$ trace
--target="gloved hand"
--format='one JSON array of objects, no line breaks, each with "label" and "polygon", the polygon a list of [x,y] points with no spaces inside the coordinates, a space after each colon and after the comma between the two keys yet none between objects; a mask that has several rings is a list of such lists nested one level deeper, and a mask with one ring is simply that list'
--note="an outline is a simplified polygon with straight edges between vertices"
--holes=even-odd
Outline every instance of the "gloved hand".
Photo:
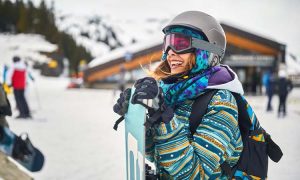
[{"label": "gloved hand", "polygon": [[152,111],[152,110],[157,111],[160,107],[163,102],[163,96],[161,88],[158,85],[157,81],[153,78],[149,77],[147,77],[137,80],[134,86],[136,88],[134,93],[132,97],[131,103],[134,104],[140,104],[145,107],[149,110]]},{"label": "gloved hand", "polygon": [[11,94],[12,92],[12,85],[9,85],[5,83],[3,84],[3,88],[6,94]]},{"label": "gloved hand", "polygon": [[117,103],[113,106],[113,111],[118,114],[122,116],[126,114],[128,109],[130,96],[131,96],[131,88],[127,88],[127,89],[120,93],[120,96],[118,100],[117,99]]},{"label": "gloved hand", "polygon": [[147,108],[148,110],[149,117],[148,121],[150,121],[150,126],[154,123],[164,121],[162,122],[168,123],[172,118],[174,114],[173,109],[170,107],[165,106],[164,101],[163,94],[162,90],[155,79],[150,77],[146,77],[137,81],[134,86],[136,88],[131,101],[132,104],[139,104]]}]

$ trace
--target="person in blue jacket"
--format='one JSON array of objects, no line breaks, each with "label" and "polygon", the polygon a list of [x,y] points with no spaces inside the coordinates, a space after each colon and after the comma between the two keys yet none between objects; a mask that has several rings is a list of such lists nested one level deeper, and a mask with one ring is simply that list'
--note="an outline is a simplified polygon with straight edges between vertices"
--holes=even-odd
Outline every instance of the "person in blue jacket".
[{"label": "person in blue jacket", "polygon": [[[159,121],[151,127],[147,129],[146,138],[146,155],[148,159],[156,164],[160,179],[229,179],[228,175],[221,169],[221,164],[227,162],[232,168],[238,161],[243,148],[243,144],[238,124],[238,115],[237,104],[235,99],[231,92],[243,94],[243,88],[236,74],[227,66],[220,63],[224,56],[226,45],[226,39],[224,31],[220,24],[211,16],[205,13],[198,11],[187,11],[176,16],[172,21],[163,28],[164,37],[162,61],[155,70],[150,72],[151,77],[140,79],[135,83],[135,91],[132,97],[132,103],[138,103],[148,108],[148,112],[150,117],[160,112],[161,114]],[[206,93],[210,89],[218,89],[217,93],[213,96],[208,106],[207,112],[203,117],[201,124],[197,127],[196,132],[192,135],[189,129],[189,120],[193,103],[198,96]],[[116,113],[123,115],[127,112],[129,98],[131,89],[126,89],[120,96],[113,108]],[[147,105],[144,100],[150,100],[152,105]]]},{"label": "person in blue jacket", "polygon": [[275,90],[276,82],[276,78],[274,73],[273,70],[269,70],[271,71],[266,72],[263,77],[263,83],[266,89],[266,94],[268,98],[267,109],[267,111],[271,111],[273,110],[272,103],[272,98]]}]

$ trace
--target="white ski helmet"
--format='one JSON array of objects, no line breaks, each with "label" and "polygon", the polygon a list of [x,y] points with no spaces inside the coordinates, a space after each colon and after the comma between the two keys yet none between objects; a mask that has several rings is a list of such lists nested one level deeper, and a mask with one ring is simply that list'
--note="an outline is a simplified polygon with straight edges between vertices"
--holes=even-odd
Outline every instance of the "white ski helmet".
[{"label": "white ski helmet", "polygon": [[[168,31],[170,29],[177,26],[181,26],[186,27],[199,31],[205,35],[211,45],[211,47],[215,47],[215,49],[221,49],[221,51],[218,50],[219,53],[214,53],[218,55],[218,61],[221,61],[224,56],[226,47],[226,38],[225,33],[222,27],[217,21],[215,18],[205,13],[198,11],[187,11],[178,15],[173,19],[163,28],[163,32],[166,34]],[[214,58],[210,60],[215,60]]]}]

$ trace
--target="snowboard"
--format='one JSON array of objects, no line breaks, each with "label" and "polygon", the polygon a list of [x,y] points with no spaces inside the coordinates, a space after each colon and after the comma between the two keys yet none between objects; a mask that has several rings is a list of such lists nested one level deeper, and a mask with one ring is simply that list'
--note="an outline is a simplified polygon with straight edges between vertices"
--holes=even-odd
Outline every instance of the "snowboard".
[{"label": "snowboard", "polygon": [[41,152],[41,151],[34,147],[29,138],[27,133],[23,133],[19,136],[18,136],[8,128],[0,126],[0,151],[1,151],[8,156],[12,157],[13,159],[28,170],[32,172],[36,172],[41,170],[44,164],[44,156]]},{"label": "snowboard", "polygon": [[130,101],[127,113],[125,115],[125,133],[126,155],[126,164],[127,180],[145,180],[145,130],[144,123],[146,119],[146,115],[147,109],[141,105],[137,104],[131,104],[131,98],[136,88],[132,87]]}]

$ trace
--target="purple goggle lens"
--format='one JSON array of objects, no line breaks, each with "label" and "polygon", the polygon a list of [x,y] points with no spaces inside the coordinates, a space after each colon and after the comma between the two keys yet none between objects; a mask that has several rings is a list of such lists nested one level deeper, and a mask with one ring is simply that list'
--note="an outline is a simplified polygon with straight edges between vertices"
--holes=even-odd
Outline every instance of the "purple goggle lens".
[{"label": "purple goggle lens", "polygon": [[192,45],[192,39],[191,37],[180,34],[172,33],[173,34],[169,34],[165,35],[164,41],[163,48],[164,53],[168,53],[167,52],[170,48],[177,53],[184,53],[193,48]]}]

